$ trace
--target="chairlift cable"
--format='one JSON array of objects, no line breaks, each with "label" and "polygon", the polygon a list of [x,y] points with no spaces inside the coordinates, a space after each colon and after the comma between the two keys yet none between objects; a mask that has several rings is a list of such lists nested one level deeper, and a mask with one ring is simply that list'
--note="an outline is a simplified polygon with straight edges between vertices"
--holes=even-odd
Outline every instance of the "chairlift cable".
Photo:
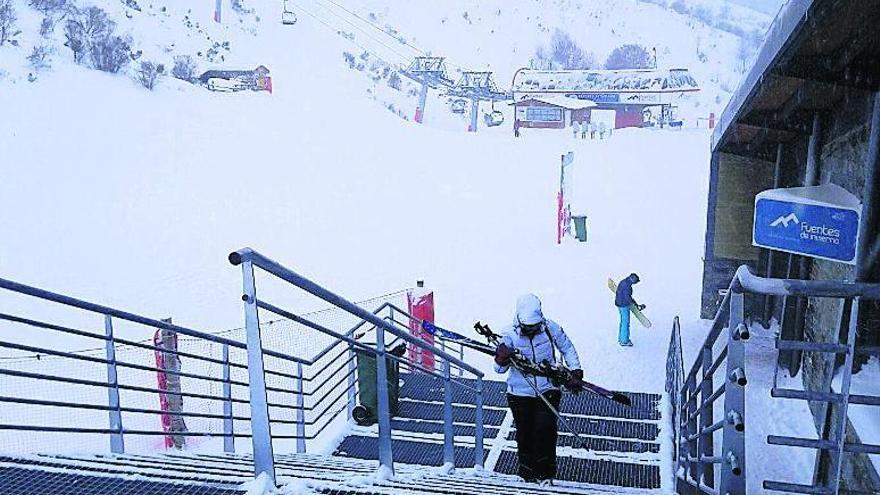
[{"label": "chairlift cable", "polygon": [[385,43],[380,39],[376,37],[362,27],[347,19],[335,12],[330,8],[323,4],[322,4],[315,0],[313,3],[318,7],[322,8],[328,12],[331,15],[349,24],[356,29],[360,31],[365,35],[397,56],[406,62],[408,62],[412,57],[399,52],[393,47]]},{"label": "chairlift cable", "polygon": [[362,16],[350,10],[344,6],[339,4],[332,0],[323,0],[336,6],[348,13],[358,18],[386,36],[388,36],[396,41],[409,47],[421,55],[426,55],[426,52],[408,42],[395,37],[368,19],[363,18]]}]

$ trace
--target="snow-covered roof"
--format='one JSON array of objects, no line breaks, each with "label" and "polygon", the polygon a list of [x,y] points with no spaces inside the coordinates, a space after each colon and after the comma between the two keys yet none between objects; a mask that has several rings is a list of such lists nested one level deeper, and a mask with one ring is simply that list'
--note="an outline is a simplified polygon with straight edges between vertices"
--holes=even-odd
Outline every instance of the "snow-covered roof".
[{"label": "snow-covered roof", "polygon": [[671,92],[699,90],[699,86],[687,69],[659,70],[655,69],[633,70],[539,70],[521,69],[515,74],[512,86],[513,92],[540,91],[592,91],[596,92],[637,91]]},{"label": "snow-covered roof", "polygon": [[561,95],[542,95],[540,96],[529,96],[522,98],[518,101],[512,103],[509,105],[515,105],[524,101],[535,101],[546,104],[573,110],[577,110],[595,107],[598,105],[592,101],[568,97]]}]

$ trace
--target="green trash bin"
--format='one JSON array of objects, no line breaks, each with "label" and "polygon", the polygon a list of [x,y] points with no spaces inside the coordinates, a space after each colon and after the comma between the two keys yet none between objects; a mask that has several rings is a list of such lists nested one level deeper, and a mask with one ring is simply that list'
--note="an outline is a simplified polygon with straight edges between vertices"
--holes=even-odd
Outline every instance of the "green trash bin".
[{"label": "green trash bin", "polygon": [[575,235],[577,239],[581,242],[587,242],[587,235],[586,218],[585,214],[584,216],[573,216],[572,219],[574,223],[575,229]]},{"label": "green trash bin", "polygon": [[[358,395],[359,405],[352,410],[352,417],[359,425],[366,426],[374,424],[377,420],[377,409],[378,401],[376,356],[362,349],[355,349],[357,362],[358,384]],[[386,365],[390,414],[393,418],[399,411],[399,362],[386,357]],[[406,350],[406,345],[401,343],[391,349],[386,349],[386,352],[401,358]]]}]

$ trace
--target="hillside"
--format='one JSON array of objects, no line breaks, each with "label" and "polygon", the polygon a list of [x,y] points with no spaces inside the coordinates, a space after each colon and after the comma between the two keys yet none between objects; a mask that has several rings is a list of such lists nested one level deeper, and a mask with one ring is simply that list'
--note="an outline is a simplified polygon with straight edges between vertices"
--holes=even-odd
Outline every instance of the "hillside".
[{"label": "hillside", "polygon": [[[491,70],[500,89],[509,88],[514,71],[534,63],[538,48],[548,48],[555,34],[565,33],[586,52],[593,65],[600,68],[614,47],[633,42],[655,51],[659,67],[689,67],[703,91],[681,107],[681,115],[692,123],[722,109],[739,79],[743,63],[770,19],[764,14],[735,4],[654,0],[614,0],[598,3],[572,0],[534,1],[511,4],[500,0],[464,1],[420,4],[367,0],[355,0],[342,3],[331,0],[300,0],[288,3],[288,9],[296,14],[300,23],[280,29],[281,4],[269,6],[240,0],[225,5],[221,23],[213,22],[213,9],[207,3],[198,9],[160,0],[98,0],[90,3],[77,0],[8,0],[17,15],[17,46],[0,46],[0,84],[20,84],[52,77],[53,66],[64,67],[74,59],[64,26],[71,17],[61,4],[77,5],[81,10],[92,4],[102,9],[115,25],[115,34],[128,41],[135,59],[120,71],[137,80],[141,61],[163,64],[166,77],[180,56],[191,57],[195,74],[214,68],[253,68],[260,64],[283,71],[283,57],[302,52],[302,47],[328,43],[331,36],[342,40],[341,48],[324,61],[361,72],[363,77],[355,78],[363,93],[403,119],[411,119],[417,102],[418,85],[400,73],[415,56],[427,54],[446,57],[449,76],[456,81],[463,70]],[[426,123],[436,127],[461,130],[467,127],[466,116],[449,113],[450,97],[431,91]],[[324,32],[317,39],[306,39],[296,33],[306,23]],[[289,82],[275,73],[274,86],[283,89]],[[509,114],[505,104],[495,108]],[[167,76],[163,84],[176,85]],[[94,65],[87,57],[81,65]],[[28,4],[42,6],[40,12]]]}]

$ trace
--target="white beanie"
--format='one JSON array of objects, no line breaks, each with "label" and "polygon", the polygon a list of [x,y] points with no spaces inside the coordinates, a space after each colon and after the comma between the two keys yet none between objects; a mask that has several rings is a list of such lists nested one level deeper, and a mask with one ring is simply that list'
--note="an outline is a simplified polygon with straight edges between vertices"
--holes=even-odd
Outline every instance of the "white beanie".
[{"label": "white beanie", "polygon": [[517,301],[517,318],[520,324],[533,325],[543,321],[543,316],[541,306],[541,302],[539,298],[533,294],[526,294],[519,297]]}]

